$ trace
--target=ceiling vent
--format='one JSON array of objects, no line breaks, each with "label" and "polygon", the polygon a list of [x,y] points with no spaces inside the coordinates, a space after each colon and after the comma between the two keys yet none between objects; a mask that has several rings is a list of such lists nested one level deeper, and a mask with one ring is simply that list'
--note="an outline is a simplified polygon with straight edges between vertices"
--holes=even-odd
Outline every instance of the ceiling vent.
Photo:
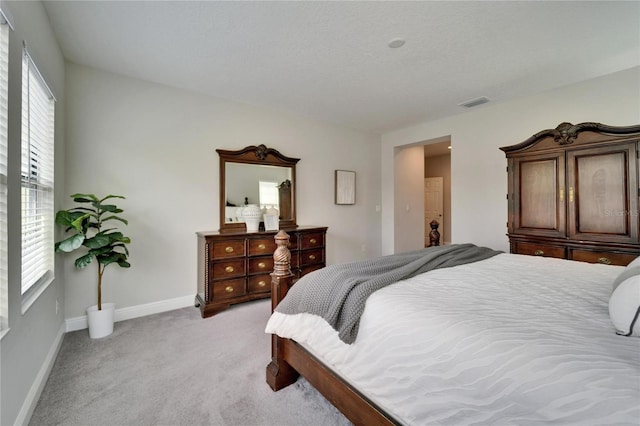
[{"label": "ceiling vent", "polygon": [[459,106],[469,108],[473,107],[489,102],[489,98],[482,96],[459,104]]}]

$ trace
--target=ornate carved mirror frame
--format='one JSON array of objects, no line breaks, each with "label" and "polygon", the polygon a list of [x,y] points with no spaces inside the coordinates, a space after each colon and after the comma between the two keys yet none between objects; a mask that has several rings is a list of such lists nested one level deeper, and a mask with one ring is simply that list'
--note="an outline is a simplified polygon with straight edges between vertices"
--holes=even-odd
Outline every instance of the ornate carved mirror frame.
[{"label": "ornate carved mirror frame", "polygon": [[[216,149],[220,159],[220,190],[219,194],[220,210],[220,233],[235,232],[242,232],[246,230],[246,225],[242,222],[227,221],[226,209],[229,198],[228,189],[229,166],[235,163],[260,166],[272,166],[285,168],[290,170],[290,178],[280,183],[280,196],[290,193],[290,197],[285,199],[281,204],[289,202],[289,206],[282,205],[283,209],[280,213],[279,228],[284,229],[297,227],[296,218],[296,164],[301,159],[288,157],[273,149],[262,145],[256,146],[248,146],[238,151]],[[250,204],[260,204],[255,200],[250,200]],[[287,216],[285,210],[290,210]],[[254,185],[258,186],[257,180]]]}]

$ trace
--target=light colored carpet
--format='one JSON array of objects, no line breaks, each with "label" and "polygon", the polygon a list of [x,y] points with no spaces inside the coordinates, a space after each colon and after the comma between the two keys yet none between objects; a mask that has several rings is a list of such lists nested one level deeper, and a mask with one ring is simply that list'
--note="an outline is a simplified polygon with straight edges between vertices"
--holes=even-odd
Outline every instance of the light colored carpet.
[{"label": "light colored carpet", "polygon": [[103,339],[90,340],[87,329],[65,334],[60,352],[29,425],[76,425],[89,426],[136,425],[241,425],[245,426],[294,425],[350,425],[349,421],[303,379],[278,392],[273,392],[265,382],[265,369],[270,359],[270,336],[263,331],[270,312],[270,300],[261,300],[238,305],[210,318],[202,319],[197,308],[187,308],[116,323],[113,334]]}]

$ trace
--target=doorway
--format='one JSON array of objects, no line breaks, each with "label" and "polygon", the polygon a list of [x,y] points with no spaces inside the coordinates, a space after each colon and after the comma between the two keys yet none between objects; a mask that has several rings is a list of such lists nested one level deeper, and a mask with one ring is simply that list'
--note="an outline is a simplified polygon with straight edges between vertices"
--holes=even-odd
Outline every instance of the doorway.
[{"label": "doorway", "polygon": [[447,141],[428,144],[423,146],[425,155],[424,166],[424,229],[425,229],[424,242],[425,247],[429,245],[430,222],[435,219],[439,222],[438,232],[440,233],[440,245],[451,244],[451,146],[451,142]]},{"label": "doorway", "polygon": [[431,177],[425,178],[424,189],[424,196],[425,204],[424,214],[425,232],[424,239],[425,247],[431,246],[430,245],[431,222],[436,221],[438,225],[437,230],[440,236],[440,237],[435,245],[440,245],[445,238],[444,231],[444,211],[443,207],[444,203],[443,184],[444,177]]}]

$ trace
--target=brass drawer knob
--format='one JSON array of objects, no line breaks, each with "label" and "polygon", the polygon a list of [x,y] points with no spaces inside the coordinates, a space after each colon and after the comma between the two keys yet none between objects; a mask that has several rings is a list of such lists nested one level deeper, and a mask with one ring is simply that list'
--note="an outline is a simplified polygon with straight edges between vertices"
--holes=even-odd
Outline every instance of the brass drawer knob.
[{"label": "brass drawer knob", "polygon": [[264,243],[260,243],[258,246],[258,249],[263,250],[267,247],[266,246]]},{"label": "brass drawer knob", "polygon": [[264,287],[266,286],[266,282],[263,280],[258,282],[258,287]]},{"label": "brass drawer knob", "polygon": [[544,251],[539,249],[538,249],[534,251],[534,255],[537,256],[542,256],[544,255]]},{"label": "brass drawer knob", "polygon": [[311,240],[310,238],[310,243],[312,244],[316,244],[317,242],[318,241],[314,238],[312,238]]},{"label": "brass drawer knob", "polygon": [[225,248],[225,252],[228,253],[232,253],[234,250],[234,248],[230,246],[228,246]]},{"label": "brass drawer knob", "polygon": [[225,287],[225,292],[230,293],[231,293],[235,290],[234,289],[232,286],[229,286]]},{"label": "brass drawer knob", "polygon": [[601,257],[598,259],[598,263],[602,264],[609,265],[612,263],[610,259],[606,257]]},{"label": "brass drawer knob", "polygon": [[234,267],[232,266],[227,266],[225,269],[226,272],[228,273],[232,273],[234,271]]},{"label": "brass drawer knob", "polygon": [[310,256],[309,254],[309,259],[311,260],[315,260],[316,258],[316,256],[312,254]]},{"label": "brass drawer knob", "polygon": [[263,269],[267,266],[266,265],[264,262],[260,262],[259,264],[258,262],[258,267],[262,269]]}]

